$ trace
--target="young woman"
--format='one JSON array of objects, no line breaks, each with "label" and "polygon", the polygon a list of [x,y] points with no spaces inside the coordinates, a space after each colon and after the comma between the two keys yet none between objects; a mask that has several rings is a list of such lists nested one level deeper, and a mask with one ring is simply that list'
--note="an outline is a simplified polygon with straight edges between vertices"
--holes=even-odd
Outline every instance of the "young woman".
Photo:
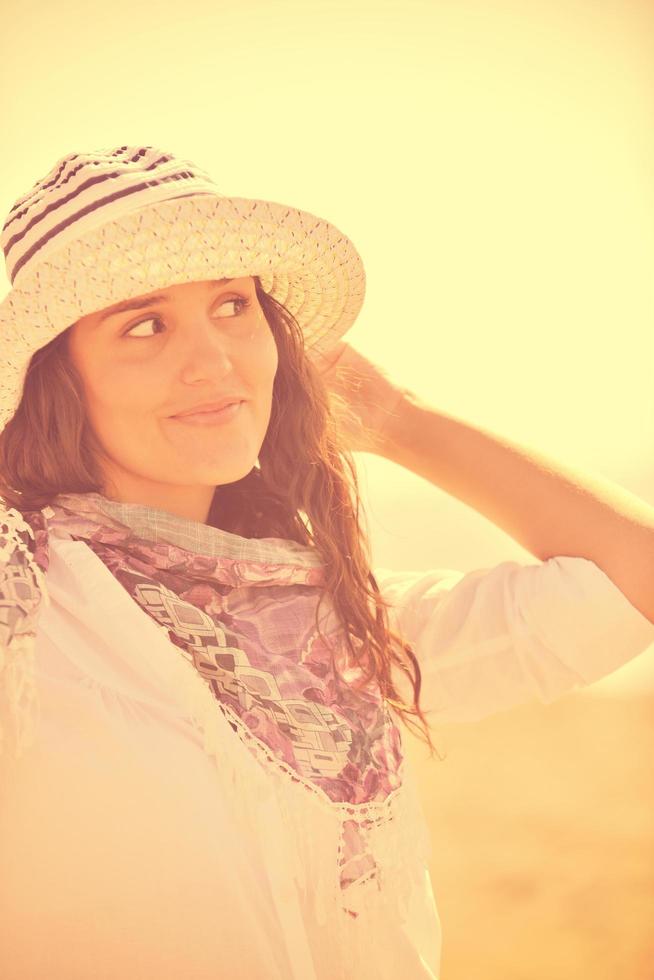
[{"label": "young woman", "polygon": [[[176,979],[363,980],[438,978],[442,937],[428,870],[430,841],[403,753],[400,725],[417,716],[433,751],[425,713],[441,720],[473,720],[536,698],[547,702],[609,673],[654,643],[654,509],[610,484],[598,484],[435,410],[340,340],[361,310],[365,279],[360,257],[349,239],[326,220],[280,203],[224,196],[201,169],[153,147],[124,147],[65,156],[11,208],[1,235],[12,289],[0,307],[0,496],[0,974],[5,980]],[[466,500],[530,549],[538,563],[507,562],[470,572],[371,570],[352,451],[379,452]]]}]

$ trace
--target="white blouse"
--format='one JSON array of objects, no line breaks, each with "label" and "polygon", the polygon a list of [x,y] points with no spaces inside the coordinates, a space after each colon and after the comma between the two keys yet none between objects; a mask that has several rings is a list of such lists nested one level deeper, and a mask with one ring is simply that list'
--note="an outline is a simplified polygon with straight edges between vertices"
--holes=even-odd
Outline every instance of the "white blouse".
[{"label": "white blouse", "polygon": [[[408,762],[405,777],[410,799],[398,838],[424,836],[416,861],[407,858],[408,893],[402,916],[389,905],[371,905],[364,918],[335,925],[329,908],[317,917],[298,881],[323,890],[323,855],[333,841],[333,826],[316,806],[302,811],[304,838],[264,781],[278,778],[247,762],[242,742],[225,722],[193,668],[84,542],[52,538],[46,579],[50,602],[40,611],[35,646],[35,673],[41,704],[40,737],[12,767],[3,764],[0,805],[0,976],[5,980],[259,980],[439,980],[442,935],[428,870],[428,836]],[[505,563],[467,573],[446,569],[412,572],[373,569],[383,595],[392,602],[391,619],[415,649],[423,675],[421,703],[431,721],[472,721],[532,700],[547,702],[609,674],[654,643],[654,627],[595,564],[583,558],[557,557],[540,564]],[[252,791],[257,817],[239,815],[237,796]],[[200,704],[215,728],[193,724],[191,706]],[[284,806],[296,805],[290,790]]]}]

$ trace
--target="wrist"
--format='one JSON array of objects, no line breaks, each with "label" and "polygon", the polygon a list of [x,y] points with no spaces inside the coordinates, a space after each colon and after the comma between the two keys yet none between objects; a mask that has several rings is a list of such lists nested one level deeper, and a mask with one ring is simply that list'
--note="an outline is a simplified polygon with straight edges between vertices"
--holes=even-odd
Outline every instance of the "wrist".
[{"label": "wrist", "polygon": [[411,435],[415,432],[417,424],[417,415],[425,405],[424,401],[412,389],[402,388],[388,415],[381,434],[380,447],[377,454],[397,463],[410,446]]}]

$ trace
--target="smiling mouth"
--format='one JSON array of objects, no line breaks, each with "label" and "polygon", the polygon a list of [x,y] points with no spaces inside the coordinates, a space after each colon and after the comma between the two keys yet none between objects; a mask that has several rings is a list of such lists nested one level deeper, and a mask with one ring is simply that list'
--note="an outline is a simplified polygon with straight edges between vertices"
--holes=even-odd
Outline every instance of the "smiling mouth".
[{"label": "smiling mouth", "polygon": [[224,423],[236,416],[243,402],[239,401],[231,404],[217,411],[206,411],[198,412],[181,416],[173,416],[172,419],[179,422],[197,425],[208,425]]}]

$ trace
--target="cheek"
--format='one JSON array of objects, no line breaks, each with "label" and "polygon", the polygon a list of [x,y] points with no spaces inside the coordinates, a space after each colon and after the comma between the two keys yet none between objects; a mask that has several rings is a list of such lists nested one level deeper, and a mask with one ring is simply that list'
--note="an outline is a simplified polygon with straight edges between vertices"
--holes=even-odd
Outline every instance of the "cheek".
[{"label": "cheek", "polygon": [[111,367],[101,366],[94,377],[93,387],[97,400],[108,406],[113,406],[118,409],[150,404],[156,394],[151,373],[143,370],[143,366],[135,363],[123,364],[113,362]]},{"label": "cheek", "polygon": [[256,365],[256,374],[255,381],[258,388],[271,392],[274,380],[278,367],[279,359],[277,346],[273,334],[265,320],[263,327],[253,332],[250,338],[251,342],[250,348],[246,356],[251,367]]},{"label": "cheek", "polygon": [[261,372],[270,383],[271,389],[279,364],[279,354],[272,331],[266,322],[266,328],[259,343],[260,349]]},{"label": "cheek", "polygon": [[129,439],[131,434],[142,430],[143,423],[152,416],[153,408],[166,403],[166,397],[149,372],[144,370],[142,365],[121,363],[113,360],[110,366],[107,362],[96,363],[88,375],[85,385],[89,417],[96,432],[108,441]]},{"label": "cheek", "polygon": [[279,360],[278,350],[273,336],[271,333],[269,337],[268,358],[267,357],[268,365],[268,370],[271,386],[277,371]]}]

